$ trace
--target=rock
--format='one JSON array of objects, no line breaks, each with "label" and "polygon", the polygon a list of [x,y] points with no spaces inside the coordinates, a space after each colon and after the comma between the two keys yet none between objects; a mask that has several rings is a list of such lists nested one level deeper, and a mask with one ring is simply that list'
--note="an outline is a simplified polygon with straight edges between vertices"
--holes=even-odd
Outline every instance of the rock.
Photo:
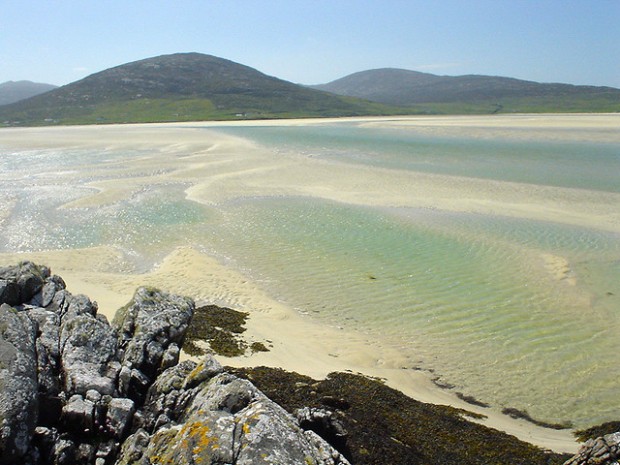
[{"label": "rock", "polygon": [[56,293],[61,290],[65,289],[65,284],[63,280],[58,277],[54,276],[45,283],[41,291],[41,295],[40,300],[42,307],[48,307],[52,302]]},{"label": "rock", "polygon": [[[126,306],[118,311],[114,319],[113,324],[119,335],[119,348],[121,352],[121,362],[124,367],[141,372],[149,385],[155,378],[169,363],[174,354],[175,348],[167,356],[164,363],[164,355],[171,345],[181,346],[195,308],[194,302],[190,299],[173,295],[150,288],[143,288],[137,290],[131,302]],[[123,383],[120,390],[121,394],[129,397],[141,403],[148,387],[140,384]],[[132,378],[137,378],[136,374],[132,372]]]},{"label": "rock", "polygon": [[36,328],[33,322],[25,314],[16,312],[18,311],[3,303],[0,307],[0,464],[16,463],[27,451],[37,423],[38,413],[38,398],[37,367],[35,347]]},{"label": "rock", "polygon": [[150,462],[144,455],[151,439],[150,435],[144,429],[139,429],[125,441],[119,454],[120,458],[116,465],[150,465]]},{"label": "rock", "polygon": [[296,418],[301,428],[307,431],[312,431],[333,445],[339,448],[344,447],[346,442],[347,433],[344,427],[333,412],[323,409],[305,407],[296,411]]},{"label": "rock", "polygon": [[[225,463],[248,464],[260,463],[301,464],[307,463],[331,465],[349,463],[340,454],[316,434],[304,432],[293,417],[265,396],[249,382],[226,373],[221,373],[216,363],[207,360],[200,365],[184,364],[164,372],[150,390],[145,409],[151,408],[155,411],[167,411],[171,416],[167,422],[158,427],[157,422],[145,449],[146,431],[141,431],[142,451],[138,460],[132,455],[136,463],[182,463]],[[132,463],[123,456],[119,464]],[[127,441],[136,442],[138,438],[130,437]]]},{"label": "rock", "polygon": [[0,279],[0,304],[5,303],[12,306],[18,305],[20,302],[20,295],[19,288],[16,282],[4,279]]},{"label": "rock", "polygon": [[75,317],[85,315],[96,316],[98,308],[96,303],[92,302],[87,296],[79,295],[74,296],[68,293],[64,293],[65,300],[65,304],[61,313],[62,322],[68,321],[74,319]]},{"label": "rock", "polygon": [[46,267],[42,266],[38,266],[31,262],[26,261],[14,266],[4,267],[0,267],[0,303],[5,303],[16,306],[29,302],[42,288],[46,279],[50,277],[50,270]]},{"label": "rock", "polygon": [[[208,463],[252,464],[259,463],[336,465],[349,463],[314,431],[304,431],[293,417],[270,400],[248,381],[227,373],[213,357],[208,356],[199,363],[192,361],[179,362],[180,349],[194,312],[193,300],[146,288],[138,289],[132,301],[117,314],[112,327],[87,296],[69,294],[63,281],[48,270],[26,261],[17,266],[0,268],[0,299],[16,306],[0,305],[0,465],[92,465],[131,464],[136,465]],[[328,411],[307,411],[304,421],[323,425],[326,430],[339,433],[338,424]]]},{"label": "rock", "polygon": [[61,364],[64,376],[64,389],[69,395],[78,394],[85,395],[87,391],[93,389],[102,394],[114,394],[116,390],[116,379],[121,368],[117,358],[117,337],[112,328],[94,317],[89,312],[73,314],[73,319],[67,315],[77,309],[74,305],[70,305],[71,310],[65,316],[61,327],[60,338]]},{"label": "rock", "polygon": [[75,442],[67,438],[60,438],[54,445],[52,452],[52,463],[55,465],[76,465],[76,458],[77,448]]},{"label": "rock", "polygon": [[61,422],[65,430],[79,434],[90,434],[93,430],[94,422],[95,404],[89,400],[84,399],[81,395],[77,394],[72,396],[62,409],[62,413]]},{"label": "rock", "polygon": [[135,406],[133,400],[126,398],[112,398],[107,407],[105,426],[106,431],[112,436],[118,439],[124,439],[131,425],[132,419],[135,412]]},{"label": "rock", "polygon": [[56,396],[60,393],[60,354],[59,350],[60,336],[60,317],[55,313],[42,308],[34,308],[27,311],[28,316],[38,324],[39,335],[36,340],[36,347],[39,391],[45,397]]},{"label": "rock", "polygon": [[620,432],[618,432],[594,439],[590,439],[584,443],[576,455],[564,463],[564,465],[617,465],[620,460]]}]

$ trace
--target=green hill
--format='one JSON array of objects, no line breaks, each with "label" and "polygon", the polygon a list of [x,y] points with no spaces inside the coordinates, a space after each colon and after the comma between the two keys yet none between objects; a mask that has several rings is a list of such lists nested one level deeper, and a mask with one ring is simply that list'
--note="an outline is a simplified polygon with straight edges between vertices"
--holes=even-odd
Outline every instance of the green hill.
[{"label": "green hill", "polygon": [[390,105],[406,106],[419,112],[448,113],[531,112],[615,112],[620,111],[620,89],[608,87],[582,86],[554,83],[540,83],[503,77],[476,75],[454,76],[441,76],[400,69],[385,68],[355,73],[329,83],[311,87],[341,95],[361,98]]},{"label": "green hill", "polygon": [[403,110],[355,98],[339,96],[301,86],[266,75],[252,68],[217,57],[195,53],[182,53],[145,59],[105,70],[47,93],[0,108],[0,124],[14,125],[150,122],[225,119],[374,115],[403,113]]}]

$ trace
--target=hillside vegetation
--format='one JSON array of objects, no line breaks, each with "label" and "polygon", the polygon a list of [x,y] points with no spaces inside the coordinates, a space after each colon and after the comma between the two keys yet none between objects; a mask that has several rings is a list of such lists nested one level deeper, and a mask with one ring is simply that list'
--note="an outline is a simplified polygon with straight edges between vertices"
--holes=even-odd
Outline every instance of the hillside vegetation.
[{"label": "hillside vegetation", "polygon": [[266,75],[252,68],[217,57],[195,53],[184,53],[156,57],[138,61],[111,68],[39,96],[0,108],[0,121],[7,125],[148,122],[222,119],[313,117],[393,114],[400,112],[391,107],[350,97],[339,96],[301,86]]},{"label": "hillside vegetation", "polygon": [[620,111],[620,89],[608,87],[582,86],[554,83],[540,83],[504,77],[476,75],[454,76],[443,76],[400,69],[385,68],[355,73],[340,79],[313,88],[330,92],[336,94],[366,99],[384,104],[404,106],[419,113],[483,113],[506,112],[615,112]]},{"label": "hillside vegetation", "polygon": [[382,69],[360,72],[320,86],[306,87],[266,75],[250,67],[210,55],[195,53],[181,53],[145,59],[111,68],[89,76],[81,80],[17,102],[0,106],[0,126],[71,124],[165,122],[172,121],[361,116],[421,114],[484,114],[516,112],[620,112],[620,89],[562,84],[545,84],[509,78],[488,76],[443,76],[398,69]]}]

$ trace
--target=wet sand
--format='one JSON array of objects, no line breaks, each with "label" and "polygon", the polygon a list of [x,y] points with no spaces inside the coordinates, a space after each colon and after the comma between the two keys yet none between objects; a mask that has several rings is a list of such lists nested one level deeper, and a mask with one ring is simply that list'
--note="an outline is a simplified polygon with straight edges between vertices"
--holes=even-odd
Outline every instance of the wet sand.
[{"label": "wet sand", "polygon": [[[0,148],[28,149],[53,148],[139,149],[146,151],[140,158],[109,163],[109,179],[88,184],[91,193],[62,207],[96,207],[130,197],[144,187],[159,183],[184,182],[188,199],[208,205],[217,205],[238,197],[299,195],[363,205],[419,207],[546,220],[598,228],[608,231],[620,232],[620,194],[585,191],[388,170],[363,166],[342,165],[292,153],[275,154],[248,141],[217,133],[217,126],[224,123],[171,124],[9,129],[0,130]],[[514,420],[492,410],[472,406],[436,386],[427,373],[404,367],[405,361],[401,355],[359,334],[320,324],[282,304],[267,294],[258,283],[213,257],[190,247],[174,247],[161,262],[146,272],[137,272],[128,258],[119,249],[104,246],[88,249],[0,255],[0,264],[9,264],[26,259],[51,266],[54,273],[63,276],[71,292],[85,294],[97,301],[101,312],[111,318],[116,309],[127,303],[138,286],[149,285],[190,296],[198,301],[224,305],[251,313],[246,337],[272,345],[271,351],[237,359],[223,359],[225,364],[276,366],[321,378],[331,371],[349,370],[383,378],[388,384],[421,401],[452,405],[489,416],[487,425],[507,432],[534,444],[557,451],[574,452],[578,447],[569,431],[558,431],[541,428],[521,420]],[[574,137],[594,137],[617,142],[620,115],[522,115],[513,117],[462,117],[355,119],[359,124],[405,126],[414,130],[457,135],[464,131],[484,136],[496,131],[528,137],[564,137],[568,132]],[[570,278],[566,265],[559,257],[543,257],[550,273],[557,274],[558,279]],[[326,124],[324,119],[268,122],[249,122],[240,124]],[[79,173],[62,175],[67,182],[79,178]],[[0,223],[10,210],[9,204],[0,214]]]}]

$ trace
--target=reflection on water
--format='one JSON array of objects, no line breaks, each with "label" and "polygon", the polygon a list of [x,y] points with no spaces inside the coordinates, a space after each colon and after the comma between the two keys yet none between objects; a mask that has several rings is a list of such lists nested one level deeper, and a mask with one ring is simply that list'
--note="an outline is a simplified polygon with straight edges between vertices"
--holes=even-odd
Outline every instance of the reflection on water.
[{"label": "reflection on water", "polygon": [[[0,195],[4,200],[0,212],[0,251],[30,251],[112,245],[124,250],[138,271],[147,270],[177,245],[192,245],[222,257],[265,286],[274,296],[303,312],[332,324],[365,332],[372,340],[398,347],[409,359],[408,368],[430,368],[455,387],[486,402],[527,410],[532,416],[551,421],[573,420],[579,427],[618,418],[619,370],[615,356],[620,325],[620,236],[616,234],[545,222],[480,215],[405,208],[366,208],[304,198],[250,198],[207,207],[185,200],[186,183],[176,182],[141,183],[125,196],[96,208],[59,208],[94,191],[89,182],[140,176],[164,169],[148,163],[133,163],[149,154],[138,151],[39,150],[20,152],[0,151]],[[387,130],[366,130],[345,126],[315,128],[237,128],[228,130],[283,150],[346,163],[360,163],[390,168],[620,192],[620,159],[613,145],[436,139]]]}]

